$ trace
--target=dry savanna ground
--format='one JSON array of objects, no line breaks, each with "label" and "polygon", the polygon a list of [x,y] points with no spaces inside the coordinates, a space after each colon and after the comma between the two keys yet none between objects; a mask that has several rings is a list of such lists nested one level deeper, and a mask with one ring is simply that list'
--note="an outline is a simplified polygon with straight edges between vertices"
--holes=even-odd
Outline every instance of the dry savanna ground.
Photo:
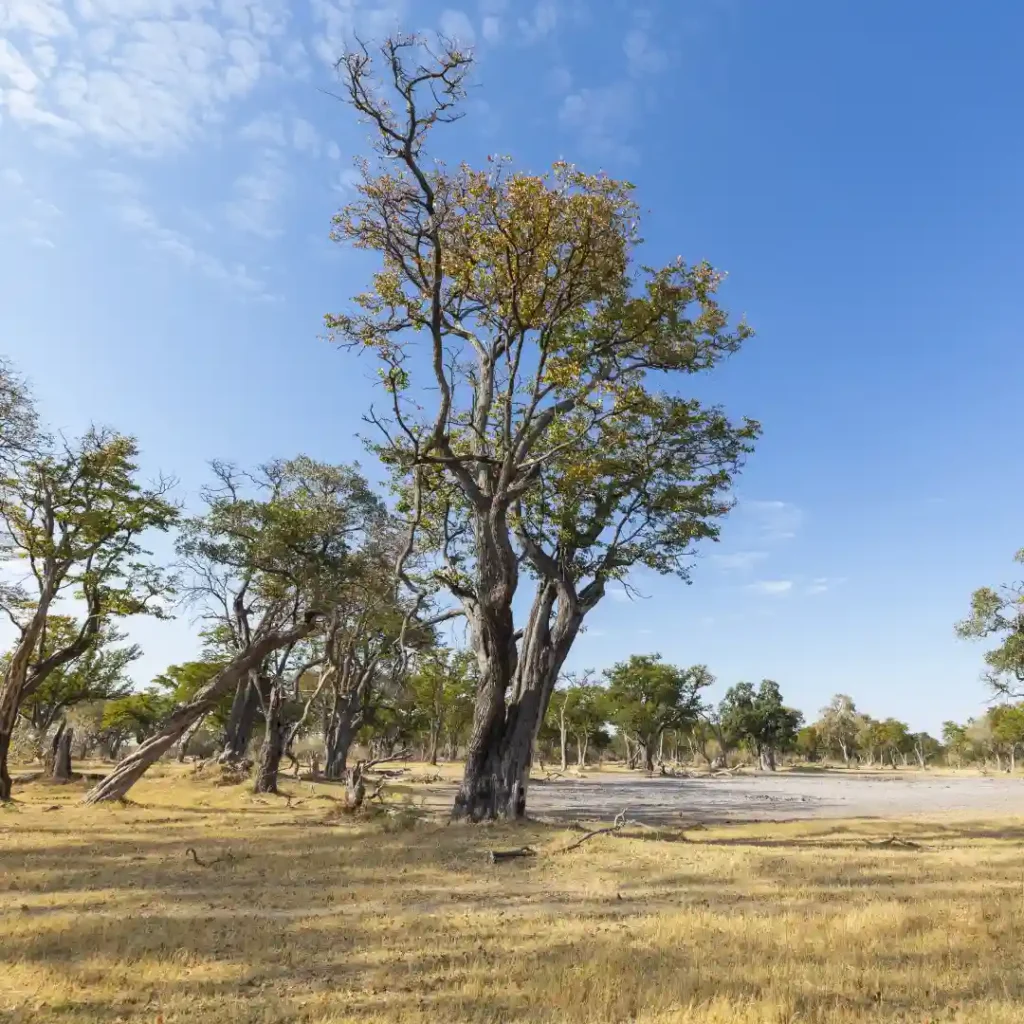
[{"label": "dry savanna ground", "polygon": [[[285,779],[279,799],[161,765],[124,806],[80,808],[81,786],[22,785],[15,804],[0,811],[0,1020],[7,1022],[361,1022],[747,1022],[970,1022],[976,1024],[1018,1024],[1024,1017],[1024,819],[788,822],[706,827],[633,826],[560,853],[582,834],[569,827],[533,824],[517,828],[452,826],[420,809],[437,803],[427,783],[393,784],[387,806],[358,819],[341,816],[336,789]],[[532,846],[537,856],[491,865],[487,850]],[[916,846],[871,845],[894,832]]]}]

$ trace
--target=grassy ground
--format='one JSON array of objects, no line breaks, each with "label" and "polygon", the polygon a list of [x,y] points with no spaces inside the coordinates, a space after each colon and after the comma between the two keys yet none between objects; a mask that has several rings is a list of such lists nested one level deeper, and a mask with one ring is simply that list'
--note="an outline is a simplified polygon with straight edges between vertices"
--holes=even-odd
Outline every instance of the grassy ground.
[{"label": "grassy ground", "polygon": [[[183,777],[176,766],[164,766],[134,789],[132,806],[77,807],[82,787],[21,786],[17,805],[0,812],[0,1020],[79,1022],[455,1022],[776,1022],[959,1021],[974,1024],[1019,1024],[1024,996],[1024,822],[815,822],[659,832],[648,828],[594,838],[572,853],[557,853],[580,833],[551,827],[448,827],[412,813],[427,786],[406,787],[397,815],[356,821],[339,816],[335,789],[285,781],[290,801]],[[539,856],[491,866],[486,852],[531,844]],[[920,848],[869,847],[895,830]]]}]

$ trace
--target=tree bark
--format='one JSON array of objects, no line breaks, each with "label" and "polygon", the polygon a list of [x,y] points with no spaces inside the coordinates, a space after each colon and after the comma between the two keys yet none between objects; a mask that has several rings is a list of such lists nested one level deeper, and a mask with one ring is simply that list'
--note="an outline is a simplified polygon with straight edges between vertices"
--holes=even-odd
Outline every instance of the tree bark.
[{"label": "tree bark", "polygon": [[66,722],[62,722],[52,741],[51,765],[50,776],[53,782],[60,783],[68,783],[71,779],[71,751],[74,734],[73,728],[67,726]]},{"label": "tree bark", "polygon": [[344,778],[347,768],[347,758],[356,734],[361,725],[361,715],[352,706],[352,700],[336,700],[324,734],[325,748],[324,774],[326,779],[339,780]]},{"label": "tree bark", "polygon": [[647,737],[642,745],[644,754],[644,764],[646,772],[653,772],[654,768],[654,747],[652,737]]},{"label": "tree bark", "polygon": [[282,719],[281,710],[283,701],[281,684],[277,681],[272,687],[267,706],[265,737],[261,750],[254,786],[255,793],[277,793],[277,782],[279,767],[284,748],[286,736],[286,726]]},{"label": "tree bark", "polygon": [[225,731],[223,747],[218,759],[219,763],[232,763],[242,761],[246,756],[256,720],[262,709],[262,703],[269,699],[270,681],[256,669],[245,676],[237,685]]},{"label": "tree bark", "polygon": [[525,816],[528,783],[535,742],[559,674],[584,618],[585,610],[564,583],[541,580],[521,640],[521,651],[517,649],[510,608],[493,615],[469,615],[481,675],[463,782],[456,796],[453,817],[473,820],[518,819]]},{"label": "tree bark", "polygon": [[765,746],[760,749],[759,756],[761,770],[772,771],[776,771],[775,749],[769,746]]},{"label": "tree bark", "polygon": [[175,708],[165,721],[160,731],[141,745],[118,764],[113,771],[85,796],[84,802],[91,804],[104,801],[122,799],[138,779],[179,740],[191,725],[214,709],[219,700],[253,669],[261,665],[264,659],[273,652],[304,638],[315,630],[316,616],[309,612],[302,624],[287,630],[271,632],[258,639],[243,652],[237,655],[186,703]]},{"label": "tree bark", "polygon": [[186,756],[189,743],[201,727],[205,719],[205,715],[195,721],[195,723],[186,730],[181,739],[178,746],[178,750],[177,759],[179,763],[183,763]]}]

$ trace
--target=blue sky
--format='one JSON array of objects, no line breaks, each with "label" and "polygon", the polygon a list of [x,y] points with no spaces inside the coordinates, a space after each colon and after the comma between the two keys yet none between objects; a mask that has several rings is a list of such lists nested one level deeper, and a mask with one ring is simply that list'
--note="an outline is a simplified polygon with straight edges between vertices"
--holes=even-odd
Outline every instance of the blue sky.
[{"label": "blue sky", "polygon": [[[475,45],[479,63],[466,119],[438,143],[445,155],[479,161],[489,152],[509,153],[535,171],[562,157],[636,181],[650,260],[705,259],[728,271],[727,305],[747,315],[758,336],[705,390],[736,413],[760,418],[766,434],[745,473],[721,544],[702,552],[691,586],[640,575],[638,601],[612,594],[573,653],[573,668],[601,668],[630,653],[658,650],[677,663],[707,662],[722,682],[776,677],[789,701],[812,715],[836,691],[849,692],[864,710],[927,728],[983,710],[979,648],[956,641],[951,630],[975,586],[1010,578],[1024,495],[1014,439],[1023,361],[1016,302],[1024,262],[1020,66],[1024,8],[1002,2],[655,0],[464,0],[463,4],[380,0],[9,0],[0,9],[0,347],[31,377],[47,420],[74,432],[95,419],[139,435],[147,470],[177,474],[182,498],[193,503],[211,456],[252,463],[301,451],[336,462],[360,457],[360,416],[369,403],[373,368],[319,340],[323,315],[366,286],[367,261],[328,242],[329,216],[344,201],[365,133],[334,98],[331,65],[352,30],[370,37],[392,27],[445,31]],[[132,627],[147,653],[137,670],[141,681],[196,649],[187,616],[172,623]]]}]

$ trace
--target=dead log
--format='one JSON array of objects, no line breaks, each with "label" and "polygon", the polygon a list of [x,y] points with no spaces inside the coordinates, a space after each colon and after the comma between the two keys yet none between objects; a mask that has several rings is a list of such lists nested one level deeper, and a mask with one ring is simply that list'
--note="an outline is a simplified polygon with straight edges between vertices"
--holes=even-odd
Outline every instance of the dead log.
[{"label": "dead log", "polygon": [[488,851],[488,858],[490,863],[494,864],[513,859],[533,857],[537,855],[535,850],[528,846],[505,851],[493,850]]}]

